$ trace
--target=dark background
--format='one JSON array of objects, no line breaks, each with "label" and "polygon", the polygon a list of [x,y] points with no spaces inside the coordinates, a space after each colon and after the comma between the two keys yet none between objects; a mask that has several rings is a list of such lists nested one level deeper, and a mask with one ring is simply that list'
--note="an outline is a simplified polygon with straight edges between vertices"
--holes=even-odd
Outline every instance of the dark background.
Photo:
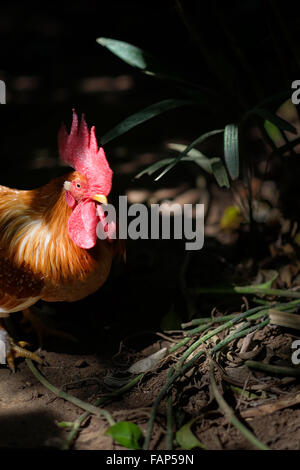
[{"label": "dark background", "polygon": [[[15,163],[24,166],[39,150],[56,159],[56,133],[62,119],[70,122],[71,107],[86,113],[88,121],[96,124],[98,137],[133,112],[162,98],[182,96],[179,89],[168,83],[147,77],[121,61],[96,43],[96,38],[102,36],[128,41],[150,52],[171,68],[190,80],[226,94],[225,84],[238,67],[236,52],[242,49],[261,88],[260,96],[254,96],[250,75],[242,71],[233,87],[243,89],[251,103],[289,87],[297,77],[298,69],[291,48],[298,49],[299,7],[294,2],[244,1],[212,2],[188,1],[182,2],[206,54],[219,70],[221,79],[213,74],[196,40],[188,31],[173,0],[147,2],[131,1],[84,1],[49,3],[29,1],[25,3],[16,1],[1,5],[0,30],[0,79],[5,80],[7,87],[7,105],[0,108],[1,130],[0,151],[3,171]],[[180,135],[193,138],[200,125],[204,132],[212,126],[217,127],[235,116],[235,96],[228,98],[228,105],[220,111],[182,110],[167,114],[168,118],[160,118],[121,138],[119,142],[128,144],[157,143],[167,134]],[[285,42],[281,27],[283,19],[290,36],[290,45]],[[230,46],[231,36],[234,36],[234,52]]]},{"label": "dark background", "polygon": [[[300,77],[294,52],[299,50],[300,8],[294,2],[246,1],[211,2],[189,1],[182,2],[190,21],[197,33],[196,39],[187,29],[176,7],[175,1],[65,1],[57,3],[29,2],[16,1],[1,5],[0,26],[0,79],[5,80],[7,88],[7,104],[0,106],[0,130],[1,184],[27,189],[42,185],[64,170],[59,165],[57,146],[57,132],[62,121],[70,125],[72,108],[85,113],[89,125],[95,124],[98,140],[107,131],[132,113],[162,99],[183,97],[182,91],[172,84],[149,77],[127,65],[96,43],[96,38],[103,36],[127,41],[150,52],[170,68],[189,80],[215,90],[225,98],[227,104],[221,107],[179,109],[156,118],[110,143],[105,147],[110,163],[115,171],[114,192],[124,194],[125,189],[142,187],[145,182],[133,182],[131,178],[149,162],[147,155],[152,152],[158,157],[164,156],[164,142],[175,140],[188,143],[200,134],[237,120],[240,112],[235,91],[242,90],[250,106],[272,94],[290,88],[291,82]],[[119,337],[134,324],[137,328],[159,324],[161,318],[175,303],[184,313],[184,301],[181,297],[178,288],[184,253],[181,243],[137,242],[128,244],[129,263],[126,271],[91,298],[72,306],[56,305],[55,310],[89,314],[89,307],[100,301],[102,309],[110,312],[109,321],[121,322]],[[210,255],[205,251],[197,254],[197,275],[208,280],[207,265],[217,278],[220,266],[214,264]],[[192,185],[194,177],[188,169],[180,167],[161,183],[162,187],[187,181]],[[251,75],[239,68],[238,55],[240,48],[247,57],[251,70]],[[129,171],[119,171],[120,164],[129,163]],[[206,58],[220,71],[217,78]],[[290,40],[286,38],[282,20],[288,28]],[[253,78],[259,85],[259,91],[254,91]],[[228,97],[228,82],[233,92]]]}]

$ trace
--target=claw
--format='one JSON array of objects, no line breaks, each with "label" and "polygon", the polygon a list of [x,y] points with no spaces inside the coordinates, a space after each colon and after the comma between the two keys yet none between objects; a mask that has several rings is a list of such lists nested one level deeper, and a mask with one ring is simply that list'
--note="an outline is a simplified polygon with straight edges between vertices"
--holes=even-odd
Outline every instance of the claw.
[{"label": "claw", "polygon": [[19,346],[22,348],[23,348],[30,345],[27,341],[18,341],[17,344]]},{"label": "claw", "polygon": [[8,366],[13,373],[16,370],[15,365],[15,359],[19,357],[25,357],[30,358],[36,362],[42,364],[42,359],[36,354],[26,349],[21,346],[26,346],[29,344],[24,341],[20,341],[16,344],[4,328],[0,325],[0,340],[4,343],[5,347],[6,355],[5,353],[6,358],[5,358]]}]

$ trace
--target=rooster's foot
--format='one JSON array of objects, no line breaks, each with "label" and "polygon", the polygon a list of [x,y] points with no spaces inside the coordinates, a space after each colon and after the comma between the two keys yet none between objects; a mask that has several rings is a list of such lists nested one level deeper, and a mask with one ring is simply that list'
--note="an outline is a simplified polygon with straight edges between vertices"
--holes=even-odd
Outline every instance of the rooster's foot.
[{"label": "rooster's foot", "polygon": [[15,343],[13,339],[9,335],[5,329],[0,325],[0,364],[7,364],[11,371],[15,372],[15,359],[19,357],[26,357],[31,359],[41,364],[42,360],[38,355],[24,348],[24,346],[28,346],[28,343],[21,341]]}]

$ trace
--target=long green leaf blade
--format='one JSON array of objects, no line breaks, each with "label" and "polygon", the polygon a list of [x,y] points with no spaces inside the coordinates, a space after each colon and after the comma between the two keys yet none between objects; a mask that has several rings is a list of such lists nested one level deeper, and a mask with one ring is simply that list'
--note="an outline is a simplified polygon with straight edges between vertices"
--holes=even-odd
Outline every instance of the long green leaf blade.
[{"label": "long green leaf blade", "polygon": [[225,127],[224,134],[224,156],[227,167],[230,175],[233,180],[237,179],[239,175],[239,143],[238,128],[236,124],[230,124]]},{"label": "long green leaf blade", "polygon": [[[209,158],[197,149],[193,148],[194,149],[191,149],[187,155],[182,157],[181,160],[184,161],[193,161],[205,171],[210,174],[212,174],[212,169],[211,167],[213,162],[220,160],[218,159],[220,158],[216,157]],[[187,147],[186,145],[175,143],[168,143],[167,147],[178,152],[183,152]]]},{"label": "long green leaf blade", "polygon": [[159,169],[165,166],[175,159],[173,158],[167,158],[156,162],[149,166],[144,169],[135,176],[135,179],[139,179],[142,176],[146,174],[147,174],[150,176],[154,173]]},{"label": "long green leaf blade", "polygon": [[193,105],[194,102],[187,100],[171,99],[167,99],[149,106],[149,107],[135,113],[124,120],[104,135],[101,140],[101,144],[104,145],[142,123],[155,117],[165,112],[178,107],[186,105]]},{"label": "long green leaf blade", "polygon": [[224,165],[221,159],[217,159],[219,160],[212,163],[212,171],[214,175],[219,186],[229,188],[230,184],[228,176]]},{"label": "long green leaf blade", "polygon": [[173,70],[169,70],[165,65],[151,54],[138,47],[126,42],[110,38],[101,37],[96,39],[97,43],[106,48],[115,55],[129,65],[139,69],[148,75],[164,80],[169,80],[181,85],[182,91],[190,96],[195,100],[206,106],[211,106],[211,100],[220,102],[222,99],[222,95],[213,90],[202,86],[196,83],[191,82],[180,76],[180,74]]},{"label": "long green leaf blade", "polygon": [[164,69],[163,65],[150,54],[142,49],[131,44],[123,41],[110,38],[101,37],[96,39],[97,43],[107,48],[111,52],[122,60],[126,63],[141,70],[162,73],[163,69]]},{"label": "long green leaf blade", "polygon": [[208,138],[219,133],[223,132],[223,129],[219,130],[217,130],[211,131],[202,135],[196,139],[189,145],[185,148],[185,150],[178,155],[174,161],[169,164],[155,179],[155,181],[157,181],[167,173],[171,169],[185,156],[197,145],[201,143]]},{"label": "long green leaf blade", "polygon": [[[208,158],[202,153],[198,150],[193,148],[188,153],[188,155],[183,156],[181,159],[182,162],[194,162],[209,174],[213,174],[216,180],[220,187],[224,186],[229,188],[230,184],[225,167],[222,161],[219,157]],[[135,176],[135,179],[139,179],[143,175],[147,174],[150,176],[158,170],[166,166],[175,161],[175,157],[165,158],[167,159],[160,160],[147,167]],[[179,152],[183,152],[187,147],[186,145],[180,144],[171,143],[167,145],[170,149],[175,150]]]},{"label": "long green leaf blade", "polygon": [[297,134],[297,131],[295,127],[287,121],[283,119],[275,114],[264,108],[255,108],[246,113],[245,118],[252,114],[255,114],[259,116],[264,120],[267,120],[271,122],[280,129],[283,130],[288,131],[294,134]]}]

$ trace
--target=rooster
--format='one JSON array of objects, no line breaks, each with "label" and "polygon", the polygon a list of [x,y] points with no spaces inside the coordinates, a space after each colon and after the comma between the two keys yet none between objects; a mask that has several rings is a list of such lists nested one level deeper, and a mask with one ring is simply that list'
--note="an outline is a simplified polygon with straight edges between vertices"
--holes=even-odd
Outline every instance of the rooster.
[{"label": "rooster", "polygon": [[[89,130],[83,115],[80,123],[74,109],[70,135],[63,124],[58,134],[58,145],[60,157],[63,163],[76,170],[51,181],[46,185],[34,190],[18,190],[0,186],[0,317],[7,317],[10,313],[21,311],[30,316],[29,308],[40,299],[51,302],[58,301],[76,301],[90,295],[101,287],[109,275],[113,258],[117,255],[125,256],[124,241],[112,236],[117,227],[113,221],[106,223],[102,204],[107,204],[107,197],[111,190],[112,182],[112,172],[102,147],[98,147],[94,126]],[[39,356],[25,349],[23,342],[16,344],[1,325],[0,330],[0,338],[6,347],[6,361],[11,369],[15,370],[14,359],[21,356],[28,357],[40,362]],[[98,223],[102,223],[104,231],[110,233],[105,240],[98,239],[96,231]]]}]

